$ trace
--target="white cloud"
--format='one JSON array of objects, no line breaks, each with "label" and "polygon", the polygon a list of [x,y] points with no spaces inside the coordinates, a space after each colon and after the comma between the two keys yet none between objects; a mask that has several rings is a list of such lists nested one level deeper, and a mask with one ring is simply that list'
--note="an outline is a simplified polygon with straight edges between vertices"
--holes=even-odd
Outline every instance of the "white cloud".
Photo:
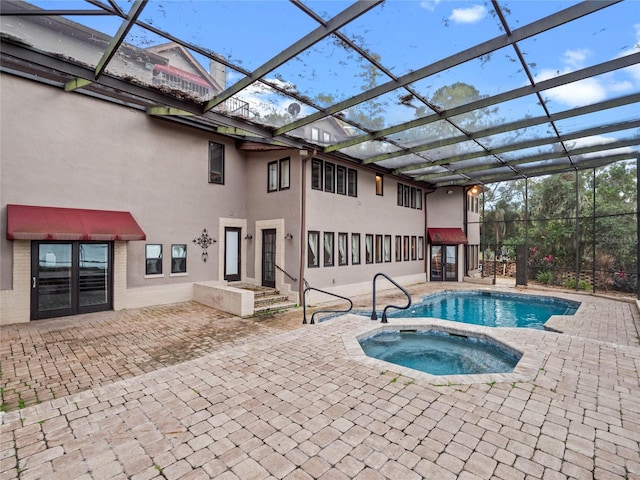
[{"label": "white cloud", "polygon": [[474,23],[479,21],[483,19],[487,14],[487,10],[484,6],[480,5],[475,5],[469,8],[455,8],[448,19],[456,23]]},{"label": "white cloud", "polygon": [[607,92],[603,85],[597,80],[593,78],[588,78],[583,80],[560,86],[543,92],[544,97],[572,108],[582,106],[593,103],[603,101],[607,98]]},{"label": "white cloud", "polygon": [[581,68],[584,64],[584,62],[591,52],[587,49],[580,49],[576,50],[569,50],[564,53],[563,58],[564,63],[569,67],[573,69]]},{"label": "white cloud", "polygon": [[420,2],[420,7],[425,9],[427,10],[434,11],[440,2],[440,0],[425,0]]}]

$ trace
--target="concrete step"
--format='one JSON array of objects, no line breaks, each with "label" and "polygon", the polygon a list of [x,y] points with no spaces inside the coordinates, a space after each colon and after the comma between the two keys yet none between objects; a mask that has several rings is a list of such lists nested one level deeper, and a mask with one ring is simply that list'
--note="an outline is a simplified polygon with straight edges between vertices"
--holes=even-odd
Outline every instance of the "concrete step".
[{"label": "concrete step", "polygon": [[274,303],[258,307],[258,306],[254,307],[254,315],[257,315],[267,313],[275,312],[297,307],[295,303],[287,301],[286,302]]},{"label": "concrete step", "polygon": [[259,296],[261,297],[254,297],[254,307],[259,308],[275,304],[288,303],[288,296],[284,295],[274,293],[274,294]]}]

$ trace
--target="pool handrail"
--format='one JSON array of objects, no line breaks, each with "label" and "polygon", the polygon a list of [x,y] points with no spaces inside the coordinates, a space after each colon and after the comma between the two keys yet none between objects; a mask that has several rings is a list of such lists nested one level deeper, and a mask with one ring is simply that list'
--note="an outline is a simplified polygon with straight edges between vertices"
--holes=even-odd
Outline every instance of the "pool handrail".
[{"label": "pool handrail", "polygon": [[350,305],[347,310],[318,310],[313,313],[309,322],[311,324],[315,324],[314,318],[316,314],[321,313],[348,313],[352,310],[353,306],[352,300],[346,297],[333,293],[323,290],[311,287],[305,279],[303,279],[305,287],[302,300],[303,302],[303,324],[307,324],[306,305],[306,292],[312,290],[329,295],[348,301]]},{"label": "pool handrail", "polygon": [[379,276],[383,276],[390,282],[403,292],[408,298],[408,303],[406,306],[386,305],[383,310],[381,321],[381,323],[388,323],[387,316],[387,309],[394,308],[400,310],[405,310],[409,308],[412,304],[412,300],[411,296],[406,289],[405,289],[387,275],[381,272],[374,275],[373,282],[373,304],[372,309],[371,320],[377,320],[376,305],[376,281]]}]

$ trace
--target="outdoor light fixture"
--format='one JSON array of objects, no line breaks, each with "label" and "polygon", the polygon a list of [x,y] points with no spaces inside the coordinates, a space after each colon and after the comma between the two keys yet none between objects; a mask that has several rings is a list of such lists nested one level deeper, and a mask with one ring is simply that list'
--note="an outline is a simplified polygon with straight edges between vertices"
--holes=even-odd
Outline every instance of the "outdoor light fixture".
[{"label": "outdoor light fixture", "polygon": [[478,194],[478,188],[475,184],[471,189],[471,193],[475,195],[477,192]]},{"label": "outdoor light fixture", "polygon": [[448,189],[446,193],[449,195],[453,194],[455,192],[451,189]]},{"label": "outdoor light fixture", "polygon": [[293,235],[291,233],[287,233],[285,236],[285,239],[291,240],[293,239]]},{"label": "outdoor light fixture", "polygon": [[244,238],[244,239],[249,240],[251,240],[253,238],[252,234],[248,233]]}]

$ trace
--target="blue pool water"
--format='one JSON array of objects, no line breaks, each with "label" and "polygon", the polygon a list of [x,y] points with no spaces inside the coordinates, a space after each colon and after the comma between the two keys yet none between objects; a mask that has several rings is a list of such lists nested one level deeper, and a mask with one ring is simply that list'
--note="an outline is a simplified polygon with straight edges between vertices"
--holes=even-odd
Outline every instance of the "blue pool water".
[{"label": "blue pool water", "polygon": [[541,296],[523,295],[494,292],[469,291],[467,292],[445,292],[425,297],[421,303],[411,307],[407,310],[390,313],[390,317],[431,317],[471,324],[495,327],[524,327],[538,329],[544,329],[544,324],[551,315],[573,315],[581,303],[567,300]]},{"label": "blue pool water", "polygon": [[480,374],[485,373],[507,373],[512,371],[519,359],[516,355],[489,342],[472,337],[465,337],[432,330],[425,331],[397,332],[382,332],[359,341],[365,355],[434,375]]}]

